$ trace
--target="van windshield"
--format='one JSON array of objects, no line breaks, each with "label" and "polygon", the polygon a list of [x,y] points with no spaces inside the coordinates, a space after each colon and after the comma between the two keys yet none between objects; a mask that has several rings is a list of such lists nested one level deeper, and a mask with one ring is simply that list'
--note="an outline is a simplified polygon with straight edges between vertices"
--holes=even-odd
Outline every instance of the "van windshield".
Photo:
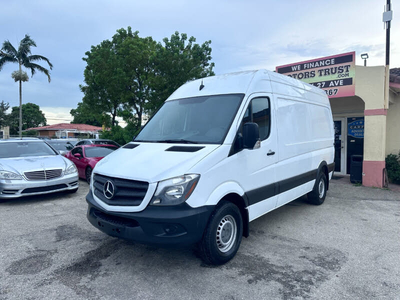
[{"label": "van windshield", "polygon": [[136,137],[135,141],[140,142],[181,143],[218,144],[222,144],[236,114],[244,95],[242,94],[229,94],[227,95],[218,95],[206,96],[167,101]]}]

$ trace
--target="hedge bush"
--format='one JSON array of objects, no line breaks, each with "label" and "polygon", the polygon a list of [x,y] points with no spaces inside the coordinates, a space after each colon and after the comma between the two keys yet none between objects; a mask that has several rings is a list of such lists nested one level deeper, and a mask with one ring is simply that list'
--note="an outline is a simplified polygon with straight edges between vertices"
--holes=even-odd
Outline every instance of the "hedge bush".
[{"label": "hedge bush", "polygon": [[387,172],[388,174],[389,181],[393,183],[400,184],[400,151],[398,155],[393,154],[389,154],[385,159]]}]

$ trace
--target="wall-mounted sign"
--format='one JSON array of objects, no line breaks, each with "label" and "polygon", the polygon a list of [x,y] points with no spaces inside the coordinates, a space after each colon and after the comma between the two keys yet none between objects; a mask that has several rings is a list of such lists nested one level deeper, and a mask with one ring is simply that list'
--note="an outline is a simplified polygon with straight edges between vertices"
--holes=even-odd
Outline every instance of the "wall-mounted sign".
[{"label": "wall-mounted sign", "polygon": [[355,52],[341,54],[297,63],[275,67],[277,72],[316,86],[325,90],[329,98],[346,97],[355,95]]},{"label": "wall-mounted sign", "polygon": [[348,123],[348,136],[350,136],[356,138],[364,138],[364,119],[365,118],[359,119],[350,123]]}]

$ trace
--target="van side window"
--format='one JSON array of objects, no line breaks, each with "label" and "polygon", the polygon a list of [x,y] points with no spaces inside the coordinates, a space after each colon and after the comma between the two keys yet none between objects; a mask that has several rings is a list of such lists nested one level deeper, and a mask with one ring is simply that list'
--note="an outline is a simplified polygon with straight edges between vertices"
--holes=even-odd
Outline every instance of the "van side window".
[{"label": "van side window", "polygon": [[248,122],[252,122],[257,123],[259,127],[260,137],[260,141],[267,139],[270,133],[270,111],[269,98],[263,97],[261,98],[256,98],[252,100],[247,109],[243,118],[241,126],[241,130],[242,132],[243,125]]}]

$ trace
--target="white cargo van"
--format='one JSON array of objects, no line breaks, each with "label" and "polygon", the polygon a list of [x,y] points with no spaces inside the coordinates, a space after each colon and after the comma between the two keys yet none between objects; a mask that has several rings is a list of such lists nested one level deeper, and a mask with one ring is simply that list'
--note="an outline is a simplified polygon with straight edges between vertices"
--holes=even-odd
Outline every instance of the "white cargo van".
[{"label": "white cargo van", "polygon": [[264,70],[209,77],[187,83],[174,92],[133,141],[108,156],[98,163],[93,172],[90,191],[87,196],[89,221],[100,230],[112,236],[157,245],[184,245],[197,244],[203,259],[210,264],[222,264],[234,257],[240,245],[242,236],[249,236],[249,222],[305,194],[312,204],[323,204],[334,168],[334,138],[332,114],[328,98],[323,90],[283,75]]}]

